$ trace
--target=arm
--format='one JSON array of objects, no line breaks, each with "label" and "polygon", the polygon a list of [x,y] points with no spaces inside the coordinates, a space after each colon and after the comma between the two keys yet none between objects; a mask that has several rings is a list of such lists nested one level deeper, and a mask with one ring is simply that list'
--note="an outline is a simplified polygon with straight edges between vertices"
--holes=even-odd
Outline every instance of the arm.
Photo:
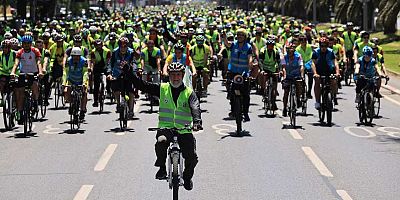
[{"label": "arm", "polygon": [[10,75],[14,76],[12,75],[15,75],[15,72],[20,62],[20,59],[19,58],[15,58],[15,62],[10,74]]},{"label": "arm", "polygon": [[198,99],[194,92],[192,92],[189,98],[189,103],[191,110],[192,117],[193,119],[193,123],[194,125],[198,124],[202,125],[201,113],[199,100]]},{"label": "arm", "polygon": [[155,96],[160,97],[160,85],[161,84],[148,82],[138,78],[137,76],[133,76],[132,78],[134,86],[138,89],[145,92]]},{"label": "arm", "polygon": [[312,59],[312,64],[311,62],[312,69],[314,76],[315,77],[319,77],[318,73],[317,72],[315,63],[317,62],[317,59]]}]

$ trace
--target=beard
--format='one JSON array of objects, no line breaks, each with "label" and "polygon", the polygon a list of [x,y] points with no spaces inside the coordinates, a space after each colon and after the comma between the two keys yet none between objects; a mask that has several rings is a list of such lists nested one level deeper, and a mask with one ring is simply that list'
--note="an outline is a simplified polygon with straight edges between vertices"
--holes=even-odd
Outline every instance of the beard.
[{"label": "beard", "polygon": [[176,88],[180,87],[183,83],[182,79],[181,81],[177,82],[178,81],[170,81],[170,85],[174,88]]}]

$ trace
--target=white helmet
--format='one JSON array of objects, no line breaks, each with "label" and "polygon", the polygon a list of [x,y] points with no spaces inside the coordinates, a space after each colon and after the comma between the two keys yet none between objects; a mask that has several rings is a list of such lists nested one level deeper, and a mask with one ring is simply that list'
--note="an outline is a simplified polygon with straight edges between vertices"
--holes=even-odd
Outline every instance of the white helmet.
[{"label": "white helmet", "polygon": [[81,52],[81,48],[77,47],[73,47],[71,51],[71,56],[80,56],[82,51]]}]

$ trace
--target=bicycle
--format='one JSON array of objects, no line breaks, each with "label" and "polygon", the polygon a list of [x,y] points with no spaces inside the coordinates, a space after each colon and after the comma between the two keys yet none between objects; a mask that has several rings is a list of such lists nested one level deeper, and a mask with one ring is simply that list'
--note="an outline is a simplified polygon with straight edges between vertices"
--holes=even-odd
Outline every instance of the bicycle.
[{"label": "bicycle", "polygon": [[77,130],[79,129],[81,124],[81,120],[79,118],[80,111],[83,91],[83,86],[81,85],[76,85],[72,84],[71,87],[71,100],[69,109],[70,119],[70,127],[71,131]]},{"label": "bicycle", "polygon": [[326,117],[326,122],[328,126],[332,126],[332,117],[333,107],[334,103],[333,102],[334,98],[331,89],[331,81],[332,79],[336,79],[336,75],[331,75],[329,76],[322,76],[320,77],[321,81],[321,103],[319,111],[319,119],[321,123],[323,123],[325,119],[325,115]]},{"label": "bicycle", "polygon": [[[374,105],[374,110],[375,116],[374,116],[375,118],[379,116],[380,108],[380,98],[375,98]],[[386,86],[389,80],[389,77],[382,77],[380,78],[385,78],[385,84]],[[376,88],[375,94],[379,93],[378,92],[377,89],[379,88]]]},{"label": "bicycle", "polygon": [[272,98],[275,89],[273,87],[274,82],[273,79],[278,76],[278,73],[272,73],[270,74],[269,74],[268,78],[266,81],[266,87],[263,94],[263,98],[265,114],[269,116],[274,116],[275,114],[274,103],[275,105],[275,99]]},{"label": "bicycle", "polygon": [[104,101],[106,97],[105,84],[105,77],[104,73],[101,73],[100,76],[101,81],[100,82],[100,88],[98,93],[99,109],[99,113],[102,113],[104,110]]},{"label": "bicycle", "polygon": [[[32,131],[33,122],[34,116],[36,116],[38,109],[37,105],[33,105],[32,89],[31,88],[32,83],[38,79],[38,78],[35,74],[31,73],[20,73],[19,75],[20,77],[24,77],[24,105],[22,113],[23,118],[24,134],[25,136]],[[18,81],[18,79],[15,80]]]},{"label": "bicycle", "polygon": [[296,85],[297,85],[299,81],[302,85],[303,83],[304,82],[300,79],[296,79],[294,80],[290,80],[289,100],[288,113],[289,113],[290,123],[292,127],[296,127],[296,123],[297,107],[297,99],[300,97],[297,97],[296,89]]},{"label": "bicycle", "polygon": [[148,128],[149,131],[159,131],[157,130],[167,131],[171,132],[173,135],[172,140],[168,149],[168,174],[167,181],[169,184],[169,188],[173,190],[173,200],[178,200],[178,195],[179,187],[184,185],[183,184],[183,168],[184,164],[181,150],[179,146],[178,139],[179,134],[178,131],[183,130],[190,130],[192,129],[188,126],[184,127],[186,128]]},{"label": "bicycle", "polygon": [[373,120],[377,115],[376,114],[376,108],[375,104],[378,100],[379,102],[379,108],[380,106],[380,102],[379,98],[377,98],[375,94],[377,94],[377,87],[376,83],[380,78],[379,76],[371,77],[373,78],[368,78],[363,75],[358,75],[360,79],[365,79],[366,83],[365,87],[361,89],[360,96],[360,100],[358,104],[357,103],[357,108],[359,112],[359,119],[360,123],[369,124],[371,124]]},{"label": "bicycle", "polygon": [[211,82],[213,77],[218,77],[218,69],[216,59],[217,61],[216,56],[211,56],[213,57],[209,57],[210,73],[210,80]]},{"label": "bicycle", "polygon": [[302,85],[303,91],[301,101],[301,106],[302,110],[301,114],[305,116],[307,115],[307,105],[308,107],[307,100],[308,102],[307,93],[307,85],[305,81],[305,79],[303,79],[303,81]]},{"label": "bicycle", "polygon": [[57,79],[56,79],[54,83],[54,98],[55,108],[58,109],[59,107],[59,103],[61,99],[62,108],[63,107],[65,106],[65,103],[63,93],[63,87],[61,82],[61,78]]},{"label": "bicycle", "polygon": [[241,75],[235,75],[233,79],[234,80],[229,80],[230,84],[230,98],[232,98],[233,107],[233,111],[232,111],[235,117],[236,124],[237,128],[236,133],[239,136],[242,131],[243,111],[243,101],[242,92],[244,91],[245,83],[249,81],[248,77],[245,77]]},{"label": "bicycle", "polygon": [[7,81],[2,94],[3,106],[3,118],[6,131],[7,130],[11,130],[15,125],[15,120],[17,109],[16,110],[15,96],[13,90],[13,83],[11,83],[7,85]]},{"label": "bicycle", "polygon": [[[203,74],[202,76],[203,71],[202,69],[198,69],[197,71],[196,82],[196,87],[194,89],[196,95],[199,100],[200,103],[200,100],[203,95],[202,96],[203,90]],[[202,68],[201,66],[200,68]]]},{"label": "bicycle", "polygon": [[[38,105],[40,105],[40,110],[41,116],[43,119],[46,115],[47,111],[47,106],[48,97],[46,93],[45,81],[48,81],[44,79],[41,79],[39,82],[39,94]],[[36,119],[38,118],[36,115]]]},{"label": "bicycle", "polygon": [[345,69],[344,70],[344,76],[345,84],[346,86],[350,86],[354,75],[354,63],[353,63],[351,58],[347,58],[347,62],[346,62],[347,64]]},{"label": "bicycle", "polygon": [[[119,104],[119,108],[118,106],[117,111],[119,114],[119,119],[120,129],[122,130],[126,130],[127,128],[127,123],[129,116],[129,102],[130,98],[128,93],[127,95],[124,86],[124,84],[122,84],[122,87],[120,93]],[[125,79],[125,76],[123,75],[120,76],[121,79]],[[112,80],[116,80],[116,78],[112,78]]]},{"label": "bicycle", "polygon": [[[153,112],[153,107],[157,105],[158,103],[158,98],[153,95],[151,95],[147,93],[146,95],[146,99],[149,101],[150,105],[150,112]],[[146,81],[153,83],[154,83],[154,76],[158,76],[160,74],[158,73],[154,73],[150,71],[148,72],[145,71],[141,73],[143,74],[141,75],[146,76]]]}]

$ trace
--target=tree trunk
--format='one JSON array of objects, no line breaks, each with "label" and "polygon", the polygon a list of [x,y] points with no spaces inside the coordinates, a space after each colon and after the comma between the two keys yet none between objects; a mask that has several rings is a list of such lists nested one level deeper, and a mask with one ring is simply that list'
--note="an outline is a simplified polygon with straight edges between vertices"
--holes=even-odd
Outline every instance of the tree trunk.
[{"label": "tree trunk", "polygon": [[384,9],[385,11],[382,17],[384,18],[382,20],[383,24],[384,34],[388,34],[395,33],[396,31],[396,27],[397,17],[399,13],[400,9],[400,3],[396,0],[388,0],[388,1]]}]

